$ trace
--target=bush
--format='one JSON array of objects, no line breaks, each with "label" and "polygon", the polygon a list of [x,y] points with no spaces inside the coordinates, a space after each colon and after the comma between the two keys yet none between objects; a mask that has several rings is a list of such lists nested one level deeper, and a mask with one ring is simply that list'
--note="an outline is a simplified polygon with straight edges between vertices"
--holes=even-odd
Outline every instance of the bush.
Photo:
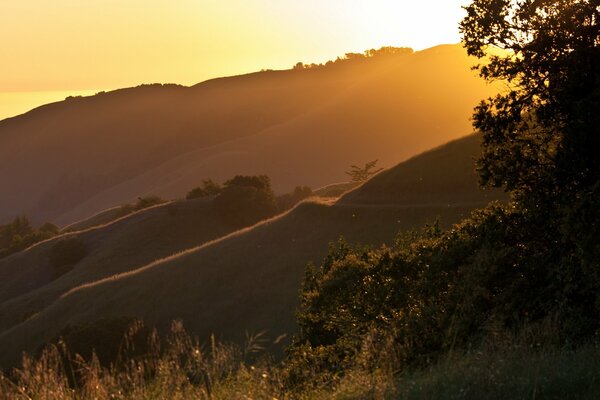
[{"label": "bush", "polygon": [[215,206],[218,212],[226,221],[235,226],[247,226],[272,216],[277,212],[277,204],[271,187],[269,178],[264,176],[237,176],[230,180],[224,183],[225,186],[219,195],[215,198]]},{"label": "bush", "polygon": [[39,242],[52,237],[59,233],[59,229],[56,225],[49,223],[45,223],[39,229],[34,229],[26,216],[17,217],[9,224],[0,226],[0,259],[14,253],[21,251]]},{"label": "bush", "polygon": [[[581,344],[595,337],[600,328],[600,271],[598,260],[578,259],[571,252],[565,260],[561,246],[547,246],[557,234],[539,221],[537,215],[495,204],[476,212],[468,219],[444,232],[434,226],[402,240],[392,249],[352,248],[343,242],[332,249],[320,268],[310,268],[305,279],[298,321],[301,330],[291,350],[292,359],[309,359],[312,365],[321,365],[321,370],[333,373],[342,371],[352,364],[367,335],[376,332],[382,337],[391,336],[396,338],[395,350],[404,366],[422,366],[430,364],[449,351],[469,348],[496,337],[551,324],[552,330],[539,329],[533,341],[543,341],[560,346]],[[300,362],[294,368],[292,376],[307,366]]]},{"label": "bush", "polygon": [[186,195],[186,199],[188,200],[207,197],[216,196],[221,192],[222,188],[218,183],[216,183],[210,179],[202,180],[202,186],[197,187],[193,189]]}]

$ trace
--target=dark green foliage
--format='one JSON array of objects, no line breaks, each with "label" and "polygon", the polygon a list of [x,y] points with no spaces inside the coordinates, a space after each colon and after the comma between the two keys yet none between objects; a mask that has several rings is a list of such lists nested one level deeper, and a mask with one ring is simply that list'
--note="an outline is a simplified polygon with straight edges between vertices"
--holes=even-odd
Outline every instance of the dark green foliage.
[{"label": "dark green foliage", "polygon": [[[395,354],[404,366],[425,366],[449,351],[467,349],[493,339],[493,335],[515,333],[524,327],[541,326],[552,321],[551,344],[560,345],[582,343],[600,333],[600,269],[579,260],[563,259],[560,246],[548,246],[555,233],[547,230],[535,214],[527,214],[511,207],[492,205],[444,233],[433,225],[420,234],[404,235],[394,249],[349,248],[344,242],[332,249],[320,268],[308,270],[302,293],[302,305],[298,317],[301,332],[291,351],[294,378],[306,367],[301,360],[308,361],[329,373],[340,372],[352,365],[367,335],[376,332],[382,337],[395,337]],[[545,340],[543,331],[534,340]]]},{"label": "dark green foliage", "polygon": [[60,240],[53,245],[50,251],[49,260],[55,270],[54,277],[57,277],[67,272],[78,262],[86,256],[87,250],[85,243],[80,238],[75,236],[67,237]]},{"label": "dark green foliage", "polygon": [[[510,191],[513,201],[509,206],[491,205],[446,232],[431,229],[425,236],[411,235],[400,240],[396,249],[350,249],[345,243],[332,250],[320,269],[309,269],[303,289],[299,322],[301,332],[291,350],[290,377],[302,381],[309,366],[316,366],[316,372],[335,375],[352,367],[367,337],[395,338],[394,355],[404,368],[427,365],[454,351],[460,352],[525,331],[536,332],[528,340],[561,346],[578,346],[600,335],[600,181],[600,112],[600,17],[597,1],[500,1],[474,0],[460,26],[468,53],[483,58],[490,44],[510,52],[490,57],[487,64],[477,67],[486,80],[507,80],[511,90],[479,104],[473,123],[483,134],[483,153],[478,166],[482,183]],[[354,166],[357,177],[361,169]]]},{"label": "dark green foliage", "polygon": [[376,168],[378,160],[373,160],[373,161],[365,163],[364,167],[361,167],[354,165],[351,166],[351,171],[344,172],[351,177],[352,182],[364,182],[366,181],[379,172],[383,170],[383,168]]},{"label": "dark green foliage", "polygon": [[4,225],[0,225],[0,258],[4,257],[23,250],[43,240],[48,239],[58,234],[59,229],[56,225],[49,223],[45,223],[39,229],[34,229],[26,216],[18,216],[11,223]]},{"label": "dark green foliage", "polygon": [[296,186],[293,192],[279,196],[277,198],[277,205],[280,212],[290,209],[303,200],[313,195],[313,192],[311,188],[307,186]]},{"label": "dark green foliage", "polygon": [[597,182],[600,175],[600,161],[597,152],[600,147],[600,31],[598,2],[590,0],[572,1],[524,1],[520,3],[476,0],[467,8],[468,16],[460,23],[465,46],[470,54],[483,57],[489,45],[510,51],[504,55],[491,57],[488,63],[479,67],[480,75],[488,80],[505,80],[511,83],[511,90],[481,103],[474,116],[474,126],[483,133],[483,155],[478,163],[483,183],[504,188],[514,193],[518,201],[528,208],[542,207],[545,212],[567,205],[581,192],[586,192]]},{"label": "dark green foliage", "polygon": [[238,175],[224,183],[224,187],[219,195],[215,198],[214,203],[217,210],[224,219],[236,226],[246,226],[272,216],[277,212],[277,205],[274,194],[271,188],[270,179],[266,176],[242,176]]},{"label": "dark green foliage", "polygon": [[210,179],[202,180],[202,185],[193,189],[186,194],[186,199],[190,200],[198,198],[210,197],[218,195],[222,189],[220,184],[216,183]]}]

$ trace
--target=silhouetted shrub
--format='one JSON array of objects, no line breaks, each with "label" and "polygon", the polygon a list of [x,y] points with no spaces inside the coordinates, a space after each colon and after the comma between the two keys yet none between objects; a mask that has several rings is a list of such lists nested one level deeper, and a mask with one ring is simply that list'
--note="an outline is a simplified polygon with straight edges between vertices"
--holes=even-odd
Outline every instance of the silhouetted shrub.
[{"label": "silhouetted shrub", "polygon": [[216,209],[222,217],[230,223],[237,226],[243,226],[250,225],[256,222],[274,215],[277,211],[277,206],[274,194],[271,188],[270,179],[266,176],[242,176],[238,175],[224,183],[224,187],[221,192],[215,199],[215,205]]},{"label": "silhouetted shrub", "polygon": [[216,183],[210,179],[202,180],[202,185],[193,189],[187,194],[186,199],[190,200],[193,199],[207,197],[216,196],[221,192],[222,188],[218,183]]},{"label": "silhouetted shrub", "polygon": [[9,255],[23,250],[43,240],[48,239],[58,234],[59,229],[56,225],[49,223],[44,224],[39,229],[34,229],[26,216],[18,216],[9,224],[0,226],[0,258],[5,257]]},{"label": "silhouetted shrub", "polygon": [[162,204],[166,202],[165,200],[157,196],[147,196],[143,197],[139,197],[137,202],[135,204],[133,210],[136,211],[151,207],[157,205]]},{"label": "silhouetted shrub", "polygon": [[143,197],[139,197],[137,202],[133,204],[125,204],[121,206],[119,212],[115,214],[114,218],[120,218],[128,215],[136,211],[138,211],[157,205],[162,204],[166,202],[165,200],[157,196],[147,196]]},{"label": "silhouetted shrub", "polygon": [[600,266],[597,260],[583,258],[585,251],[578,258],[571,253],[564,259],[562,246],[548,246],[557,234],[540,220],[538,215],[499,205],[492,205],[485,209],[474,212],[471,217],[445,232],[434,226],[419,234],[408,234],[392,249],[353,248],[343,243],[332,248],[320,268],[309,268],[303,285],[301,307],[298,318],[301,333],[296,339],[291,352],[292,376],[300,380],[308,363],[315,370],[334,374],[352,365],[367,335],[375,333],[380,337],[394,337],[396,342],[395,350],[402,364],[408,366],[427,366],[451,350],[461,351],[504,335],[517,334],[525,325],[533,330],[548,325],[552,326],[551,330],[539,329],[532,341],[558,346],[581,344],[595,337],[600,328]]}]

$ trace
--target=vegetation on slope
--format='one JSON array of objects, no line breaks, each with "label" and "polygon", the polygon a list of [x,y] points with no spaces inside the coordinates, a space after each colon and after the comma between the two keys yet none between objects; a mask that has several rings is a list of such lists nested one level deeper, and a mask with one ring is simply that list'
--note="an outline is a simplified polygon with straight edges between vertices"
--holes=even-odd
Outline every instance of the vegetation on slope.
[{"label": "vegetation on slope", "polygon": [[0,259],[8,256],[11,254],[21,251],[34,244],[52,237],[59,233],[59,228],[55,225],[50,223],[46,223],[35,229],[31,224],[29,220],[26,216],[20,216],[14,218],[11,222],[5,225],[0,225]]},{"label": "vegetation on slope", "polygon": [[[481,103],[474,120],[483,133],[483,157],[478,164],[482,182],[508,190],[513,197],[508,205],[492,204],[445,231],[435,224],[421,232],[401,235],[393,247],[373,249],[342,244],[333,248],[320,267],[307,270],[298,320],[301,329],[280,368],[249,365],[232,350],[223,352],[213,343],[208,356],[175,325],[170,346],[143,359],[131,358],[124,371],[101,369],[96,362],[80,362],[88,372],[75,395],[106,398],[115,393],[121,396],[232,398],[240,396],[310,398],[446,398],[450,399],[507,398],[595,398],[600,388],[597,335],[600,330],[600,272],[598,239],[600,222],[600,165],[596,158],[600,75],[596,2],[497,2],[474,0],[461,27],[468,51],[481,57],[489,44],[511,49],[510,57],[493,57],[480,71],[485,78],[507,78],[516,90]],[[13,380],[3,379],[5,394],[45,396],[68,398],[71,389],[56,349],[35,362],[27,360]],[[155,274],[155,279],[163,278],[151,265],[136,275]]]},{"label": "vegetation on slope", "polygon": [[[391,241],[399,230],[415,228],[439,216],[446,226],[468,216],[473,207],[486,205],[486,201],[476,204],[432,205],[425,199],[422,205],[394,205],[392,200],[381,207],[368,205],[305,203],[283,216],[169,259],[143,263],[137,258],[153,255],[146,252],[132,252],[128,245],[119,253],[107,253],[113,261],[112,270],[129,271],[133,265],[141,267],[136,271],[82,287],[51,303],[34,317],[11,326],[11,330],[0,333],[0,342],[16,350],[11,357],[18,356],[19,349],[35,350],[43,341],[50,340],[68,324],[88,323],[96,319],[120,316],[142,317],[150,323],[164,328],[175,318],[182,318],[192,333],[206,338],[215,332],[227,340],[244,341],[244,331],[256,332],[267,330],[271,336],[296,332],[294,310],[299,305],[297,296],[308,261],[318,262],[327,255],[327,244],[344,235],[349,241],[375,245]],[[191,242],[181,235],[161,235],[180,220],[163,217],[160,228],[144,225],[129,228],[107,238],[105,252],[109,250],[113,238],[127,238],[126,242],[141,249],[151,239],[154,249],[167,239]],[[445,149],[456,157],[456,163],[471,162],[476,153],[467,151],[471,138],[466,139]],[[11,302],[0,305],[0,313],[16,314],[12,310],[19,309],[23,313],[34,307],[24,307],[27,303],[35,304],[38,294],[32,292],[18,308]],[[182,212],[175,214],[185,220],[186,226],[210,227],[207,216],[196,211],[195,220]],[[447,176],[459,186],[464,179],[475,179],[470,175],[452,175]],[[47,287],[57,294],[63,294],[68,288],[57,283]],[[84,261],[90,268],[95,257],[89,255]],[[166,205],[152,210],[157,214],[166,212]],[[86,283],[111,274],[95,275],[95,279],[88,276]],[[44,337],[32,334],[44,326]],[[421,159],[424,169],[429,161],[425,156]],[[199,199],[175,204],[182,204],[206,201]]]}]

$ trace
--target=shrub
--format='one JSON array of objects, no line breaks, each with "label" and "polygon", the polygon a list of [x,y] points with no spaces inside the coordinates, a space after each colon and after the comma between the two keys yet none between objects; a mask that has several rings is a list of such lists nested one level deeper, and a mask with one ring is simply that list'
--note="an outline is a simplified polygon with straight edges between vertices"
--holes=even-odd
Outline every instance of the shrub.
[{"label": "shrub", "polygon": [[210,179],[202,180],[202,185],[193,189],[186,195],[186,199],[188,200],[207,197],[216,196],[221,192],[222,188],[218,183],[216,183]]},{"label": "shrub", "polygon": [[[399,240],[396,249],[352,248],[343,242],[332,249],[320,268],[309,269],[303,286],[301,308],[298,317],[300,332],[291,351],[292,357],[310,359],[312,365],[321,365],[322,371],[341,372],[353,363],[366,335],[376,332],[383,337],[391,335],[396,338],[396,350],[403,365],[410,366],[428,365],[449,351],[471,348],[497,335],[519,332],[525,325],[531,328],[552,322],[553,331],[541,330],[534,340],[546,340],[560,346],[580,344],[592,339],[600,329],[600,269],[597,261],[575,257],[563,258],[560,246],[548,246],[555,234],[535,214],[496,204],[473,213],[471,217],[446,232],[430,228],[405,240]],[[299,362],[295,370],[308,367]]]},{"label": "shrub", "polygon": [[271,187],[269,178],[264,176],[237,176],[226,182],[225,186],[219,195],[215,198],[215,206],[218,213],[227,221],[233,225],[238,226],[247,226],[274,215],[277,211],[277,204]]}]

